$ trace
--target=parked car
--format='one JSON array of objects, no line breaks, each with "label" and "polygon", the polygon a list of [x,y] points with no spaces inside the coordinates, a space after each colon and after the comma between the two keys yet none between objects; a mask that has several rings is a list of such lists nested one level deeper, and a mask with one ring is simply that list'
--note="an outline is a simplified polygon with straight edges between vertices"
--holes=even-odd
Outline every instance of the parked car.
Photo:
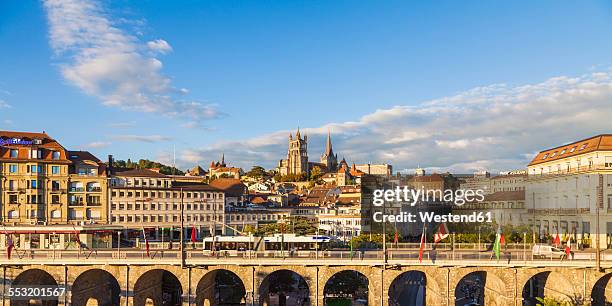
[{"label": "parked car", "polygon": [[566,253],[562,250],[558,248],[552,246],[546,245],[536,245],[538,244],[534,245],[532,250],[533,258],[553,258],[560,259],[565,257]]}]

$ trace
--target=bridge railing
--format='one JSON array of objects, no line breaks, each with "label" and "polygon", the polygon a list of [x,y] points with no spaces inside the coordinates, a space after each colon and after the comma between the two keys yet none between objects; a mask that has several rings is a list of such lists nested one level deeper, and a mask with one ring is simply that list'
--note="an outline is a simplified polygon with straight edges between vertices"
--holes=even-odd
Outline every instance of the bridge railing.
[{"label": "bridge railing", "polygon": [[[181,250],[150,249],[148,253],[144,249],[128,249],[36,250],[13,250],[9,259],[7,251],[0,251],[0,263],[36,262],[47,263],[77,262],[84,263],[119,263],[123,262],[148,263],[162,262],[164,263],[181,264]],[[312,262],[319,260],[327,262],[332,261],[352,261],[369,262],[376,264],[383,262],[385,258],[384,253],[379,250],[357,251],[269,251],[216,251],[191,249],[185,248],[183,256],[185,262],[194,263],[221,260],[239,263],[258,262],[275,262],[287,260],[295,261]],[[454,251],[442,250],[425,250],[422,256],[422,262],[435,262],[439,261],[461,263],[466,261],[475,262],[491,262],[491,261],[512,263],[529,262],[560,262],[575,261],[595,263],[595,252],[574,252],[568,259],[563,256],[550,256],[542,258],[533,258],[532,252],[524,250],[509,250],[500,252],[499,260],[492,251],[480,251],[458,250]],[[402,262],[419,262],[419,252],[414,250],[401,250],[388,250],[386,256],[387,261]],[[601,260],[612,265],[612,252],[602,252]]]}]

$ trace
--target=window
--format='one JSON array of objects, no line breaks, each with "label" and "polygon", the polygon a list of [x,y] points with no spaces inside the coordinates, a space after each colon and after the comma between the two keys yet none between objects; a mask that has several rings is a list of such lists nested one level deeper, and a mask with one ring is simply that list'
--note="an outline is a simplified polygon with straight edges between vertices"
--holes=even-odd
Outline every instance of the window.
[{"label": "window", "polygon": [[8,218],[12,219],[17,218],[19,218],[19,212],[15,210],[12,210],[8,212]]},{"label": "window", "polygon": [[60,158],[60,152],[58,151],[53,151],[52,154],[52,159],[55,160],[59,160]]},{"label": "window", "polygon": [[557,152],[556,151],[552,153],[550,157],[552,158],[552,157],[556,156]]},{"label": "window", "polygon": [[52,174],[56,175],[59,174],[60,174],[60,166],[52,166]]},{"label": "window", "polygon": [[60,196],[58,195],[52,195],[52,200],[51,198],[52,204],[59,204],[60,202]]},{"label": "window", "polygon": [[576,150],[576,146],[575,146],[570,149],[570,153],[572,153]]},{"label": "window", "polygon": [[567,149],[563,149],[560,153],[559,155],[561,155],[565,154],[566,150]]},{"label": "window", "polygon": [[580,150],[582,150],[586,148],[587,144],[588,143],[583,144],[579,149]]},{"label": "window", "polygon": [[17,204],[18,202],[18,196],[16,195],[9,195],[9,203],[12,204]]},{"label": "window", "polygon": [[51,211],[51,218],[56,219],[62,218],[61,217],[61,211],[59,210],[55,210]]},{"label": "window", "polygon": [[30,165],[30,172],[33,173],[38,173],[42,172],[42,166],[36,165]]},{"label": "window", "polygon": [[9,180],[8,183],[8,187],[9,191],[11,191],[15,190],[15,181],[11,180]]},{"label": "window", "polygon": [[30,180],[30,185],[31,189],[37,189],[37,180]]},{"label": "window", "polygon": [[10,158],[18,158],[18,149],[11,149],[10,152]]},{"label": "window", "polygon": [[10,165],[9,166],[9,172],[12,173],[17,173],[18,171],[18,165],[12,164]]},{"label": "window", "polygon": [[33,159],[38,159],[42,158],[42,150],[35,149],[31,149],[30,152],[30,158]]}]

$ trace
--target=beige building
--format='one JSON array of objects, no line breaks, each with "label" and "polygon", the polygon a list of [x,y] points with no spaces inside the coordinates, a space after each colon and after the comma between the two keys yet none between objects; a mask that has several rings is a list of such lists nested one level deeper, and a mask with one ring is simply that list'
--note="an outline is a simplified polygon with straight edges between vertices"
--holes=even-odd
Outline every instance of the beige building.
[{"label": "beige building", "polygon": [[612,230],[612,135],[600,135],[542,151],[531,162],[528,166],[528,175],[525,188],[526,206],[529,211],[528,221],[540,235],[554,234],[570,234],[585,245],[595,246],[594,235],[599,232],[600,243],[601,247],[610,246]]},{"label": "beige building", "polygon": [[55,140],[45,133],[37,133],[0,131],[0,203],[2,211],[2,219],[5,224],[34,224],[105,223],[106,200],[104,195],[106,191],[106,178],[104,168],[94,156],[86,152],[70,152]]},{"label": "beige building", "polygon": [[[72,222],[83,223],[108,223],[108,181],[106,165],[89,152],[83,151],[68,151],[68,157],[72,163],[70,167],[68,183],[68,220]],[[53,218],[53,210],[51,214]]]},{"label": "beige building", "polygon": [[388,176],[392,175],[392,165],[386,164],[385,163],[381,164],[373,164],[367,163],[369,164],[363,164],[355,165],[356,170],[358,170],[366,174],[375,175],[384,175]]},{"label": "beige building", "polygon": [[178,177],[168,176],[155,171],[144,169],[132,169],[121,171],[114,171],[111,180],[110,192],[111,196],[110,207],[111,223],[135,229],[157,227],[178,228],[181,224],[181,216],[182,214],[185,229],[195,227],[203,234],[209,233],[214,228],[214,232],[225,233],[226,228],[222,225],[225,218],[224,192],[218,189],[203,183],[184,182],[178,181]]}]

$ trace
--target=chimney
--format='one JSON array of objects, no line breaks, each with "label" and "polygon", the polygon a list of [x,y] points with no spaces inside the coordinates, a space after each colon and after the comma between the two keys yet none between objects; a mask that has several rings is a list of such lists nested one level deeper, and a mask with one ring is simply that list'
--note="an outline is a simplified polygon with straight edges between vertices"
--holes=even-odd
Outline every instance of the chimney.
[{"label": "chimney", "polygon": [[108,154],[108,175],[110,175],[114,174],[113,159],[113,155]]}]

